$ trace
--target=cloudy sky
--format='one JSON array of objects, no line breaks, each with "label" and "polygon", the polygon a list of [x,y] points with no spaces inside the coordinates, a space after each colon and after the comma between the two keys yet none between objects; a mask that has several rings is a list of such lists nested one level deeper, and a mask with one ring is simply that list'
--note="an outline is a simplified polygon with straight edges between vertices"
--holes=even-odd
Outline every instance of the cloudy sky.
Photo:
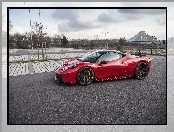
[{"label": "cloudy sky", "polygon": [[[40,18],[39,15],[39,9],[31,9],[29,14],[29,9],[10,9],[9,15],[9,19],[12,21],[13,27],[11,31],[12,34],[17,32],[24,33],[30,31],[30,18],[32,22],[42,22],[49,36],[54,36],[55,33],[59,35],[63,34],[70,39],[76,39],[81,38],[88,39],[86,38],[93,39],[97,38],[101,39],[108,38],[106,39],[124,37],[128,39],[134,36],[140,31],[145,31],[147,34],[155,36],[160,39],[166,39],[166,9],[40,9]],[[98,2],[91,3],[91,2],[80,3],[80,2],[65,3],[61,2],[44,2],[40,3],[30,2],[20,2],[18,3],[6,2],[2,4],[2,13],[4,20],[2,30],[6,31],[7,29],[6,21],[7,13],[7,7],[15,7],[13,6],[22,7],[61,7],[65,6],[74,7],[92,7],[136,7],[149,7],[167,7],[167,17],[168,37],[174,37],[174,25],[173,27],[174,19],[174,14],[173,16],[174,8],[174,2],[167,3],[161,2],[156,3],[134,2]]]}]

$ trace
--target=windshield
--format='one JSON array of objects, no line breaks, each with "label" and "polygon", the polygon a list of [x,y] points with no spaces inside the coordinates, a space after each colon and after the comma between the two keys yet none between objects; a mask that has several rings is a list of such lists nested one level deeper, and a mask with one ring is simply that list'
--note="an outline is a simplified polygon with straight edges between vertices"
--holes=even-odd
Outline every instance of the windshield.
[{"label": "windshield", "polygon": [[81,58],[82,62],[94,62],[103,54],[100,52],[92,52],[92,53],[86,56],[82,57],[82,60]]}]

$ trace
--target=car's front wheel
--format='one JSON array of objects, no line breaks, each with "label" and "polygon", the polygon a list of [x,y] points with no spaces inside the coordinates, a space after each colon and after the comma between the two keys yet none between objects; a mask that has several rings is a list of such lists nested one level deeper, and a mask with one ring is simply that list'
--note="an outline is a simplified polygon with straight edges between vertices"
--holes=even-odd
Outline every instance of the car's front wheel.
[{"label": "car's front wheel", "polygon": [[134,74],[135,78],[142,80],[143,79],[147,76],[149,71],[148,68],[148,64],[144,62],[139,62],[141,63],[138,63],[135,69]]},{"label": "car's front wheel", "polygon": [[93,81],[94,77],[94,71],[89,67],[83,67],[78,71],[77,76],[77,82],[82,85],[88,85]]}]

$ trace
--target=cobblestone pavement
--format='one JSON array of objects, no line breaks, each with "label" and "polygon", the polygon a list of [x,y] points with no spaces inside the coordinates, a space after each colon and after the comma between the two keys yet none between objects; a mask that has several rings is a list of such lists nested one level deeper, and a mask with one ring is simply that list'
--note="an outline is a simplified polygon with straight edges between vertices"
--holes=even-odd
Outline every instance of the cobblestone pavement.
[{"label": "cobblestone pavement", "polygon": [[49,72],[54,71],[57,67],[58,66],[62,63],[64,63],[62,62],[66,60],[62,60],[60,61],[52,61],[44,62],[36,63],[32,63],[33,69],[34,69],[34,73],[38,73]]},{"label": "cobblestone pavement", "polygon": [[[85,55],[89,54],[89,52],[87,53],[75,53],[57,54],[48,54],[47,57],[50,60],[42,62],[38,62],[20,63],[9,63],[9,76],[14,76],[30,74],[46,72],[54,71],[56,67],[60,65],[62,63],[68,59],[63,59],[61,58],[66,58],[81,57]],[[38,59],[38,56],[36,55],[22,55],[20,56],[9,56],[9,60],[10,62],[19,61],[36,60]],[[3,55],[2,58],[2,78],[7,78],[7,55]],[[39,55],[39,59],[41,60],[42,59],[42,55]],[[55,61],[50,59],[60,59],[61,60]]]},{"label": "cobblestone pavement", "polygon": [[10,62],[13,61],[27,61],[28,59],[28,55],[23,55],[19,56],[9,56],[9,60]]}]

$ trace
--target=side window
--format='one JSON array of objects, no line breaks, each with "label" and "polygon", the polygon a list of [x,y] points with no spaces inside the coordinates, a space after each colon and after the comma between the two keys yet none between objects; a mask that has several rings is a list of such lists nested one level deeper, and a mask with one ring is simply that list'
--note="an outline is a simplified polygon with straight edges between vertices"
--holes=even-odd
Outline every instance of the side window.
[{"label": "side window", "polygon": [[107,53],[103,55],[99,58],[99,62],[103,60],[109,61],[110,55],[110,53]]},{"label": "side window", "polygon": [[103,55],[99,58],[97,62],[99,62],[103,60],[110,61],[117,60],[121,58],[121,54],[116,53],[112,52],[108,53],[107,53]]},{"label": "side window", "polygon": [[122,58],[122,55],[117,53],[114,53],[114,60],[118,60],[118,59]]}]

